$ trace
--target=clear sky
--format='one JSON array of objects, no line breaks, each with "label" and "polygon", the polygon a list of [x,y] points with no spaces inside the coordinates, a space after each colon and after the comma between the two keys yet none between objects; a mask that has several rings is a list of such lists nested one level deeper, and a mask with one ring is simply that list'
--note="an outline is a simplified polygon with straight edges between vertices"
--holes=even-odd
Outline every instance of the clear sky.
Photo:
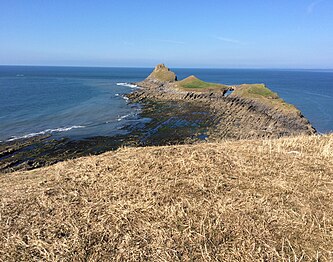
[{"label": "clear sky", "polygon": [[258,68],[333,68],[333,0],[123,0],[0,0],[0,65],[55,65],[151,67],[158,63],[163,62],[172,67]]}]

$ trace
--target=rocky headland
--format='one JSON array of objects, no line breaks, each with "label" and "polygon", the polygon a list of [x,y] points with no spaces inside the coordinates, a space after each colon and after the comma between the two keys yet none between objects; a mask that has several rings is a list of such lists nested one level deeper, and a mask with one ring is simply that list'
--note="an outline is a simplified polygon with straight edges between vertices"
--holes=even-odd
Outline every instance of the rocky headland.
[{"label": "rocky headland", "polygon": [[[170,104],[174,104],[173,109],[181,115],[190,106],[195,109],[194,116],[199,112],[206,115],[205,135],[206,140],[213,141],[224,139],[245,139],[268,138],[276,138],[284,136],[309,135],[316,133],[316,131],[298,109],[292,105],[287,103],[263,84],[247,84],[230,86],[221,84],[209,83],[203,81],[194,76],[190,76],[187,78],[179,81],[173,72],[163,64],[159,64],[154,70],[146,79],[135,84],[142,88],[128,96],[133,102],[140,102],[149,107],[153,103],[167,104],[170,111]],[[187,120],[192,117],[187,116]]]}]

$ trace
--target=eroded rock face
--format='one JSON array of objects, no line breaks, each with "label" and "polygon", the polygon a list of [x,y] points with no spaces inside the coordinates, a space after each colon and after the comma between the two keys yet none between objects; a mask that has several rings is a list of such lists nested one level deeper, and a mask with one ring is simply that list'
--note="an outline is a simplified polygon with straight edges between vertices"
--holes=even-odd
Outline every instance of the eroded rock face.
[{"label": "eroded rock face", "polygon": [[[214,141],[222,139],[245,139],[268,138],[274,138],[286,136],[303,135],[310,135],[316,133],[316,131],[298,109],[291,112],[286,112],[266,103],[261,103],[260,101],[252,100],[247,97],[235,96],[224,97],[224,93],[204,92],[192,92],[174,90],[172,81],[162,81],[155,78],[153,72],[148,78],[136,84],[144,88],[127,96],[134,102],[159,101],[179,101],[181,107],[181,101],[196,103],[197,106],[203,105],[206,111],[209,104],[209,112],[213,117],[213,124],[208,128],[209,140]],[[154,69],[171,72],[164,65],[159,65]]]}]

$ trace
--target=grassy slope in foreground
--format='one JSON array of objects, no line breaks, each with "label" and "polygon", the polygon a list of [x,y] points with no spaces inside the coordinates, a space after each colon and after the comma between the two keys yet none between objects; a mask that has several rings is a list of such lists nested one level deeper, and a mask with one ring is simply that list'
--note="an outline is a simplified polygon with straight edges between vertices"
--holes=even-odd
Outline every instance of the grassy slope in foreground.
[{"label": "grassy slope in foreground", "polygon": [[231,97],[237,96],[243,98],[253,100],[265,105],[282,111],[286,113],[291,113],[293,112],[298,114],[300,112],[294,105],[287,103],[282,99],[279,97],[277,93],[273,92],[269,89],[263,84],[244,84],[236,87],[235,90],[230,96]]},{"label": "grassy slope in foreground", "polygon": [[224,91],[229,89],[230,88],[225,85],[214,83],[205,82],[192,75],[180,81],[178,81],[174,83],[174,87],[180,89],[190,91]]},{"label": "grassy slope in foreground", "polygon": [[333,147],[333,135],[288,138],[273,140],[239,141],[207,144],[138,148],[126,148],[96,156],[86,157],[61,163],[48,167],[26,172],[8,174],[0,176],[0,261],[32,261],[79,260],[102,261],[110,260],[137,261],[141,260],[160,261],[197,260],[244,261],[319,260],[326,261],[332,259],[333,243]]}]

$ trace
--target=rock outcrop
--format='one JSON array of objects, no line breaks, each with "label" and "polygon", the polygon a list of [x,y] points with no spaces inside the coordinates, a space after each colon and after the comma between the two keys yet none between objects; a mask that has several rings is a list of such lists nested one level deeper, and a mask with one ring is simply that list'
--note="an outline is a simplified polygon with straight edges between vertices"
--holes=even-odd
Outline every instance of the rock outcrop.
[{"label": "rock outcrop", "polygon": [[137,83],[139,86],[149,88],[154,88],[159,87],[166,84],[167,83],[169,83],[177,81],[177,77],[176,74],[163,64],[158,64],[153,71],[144,81]]}]

